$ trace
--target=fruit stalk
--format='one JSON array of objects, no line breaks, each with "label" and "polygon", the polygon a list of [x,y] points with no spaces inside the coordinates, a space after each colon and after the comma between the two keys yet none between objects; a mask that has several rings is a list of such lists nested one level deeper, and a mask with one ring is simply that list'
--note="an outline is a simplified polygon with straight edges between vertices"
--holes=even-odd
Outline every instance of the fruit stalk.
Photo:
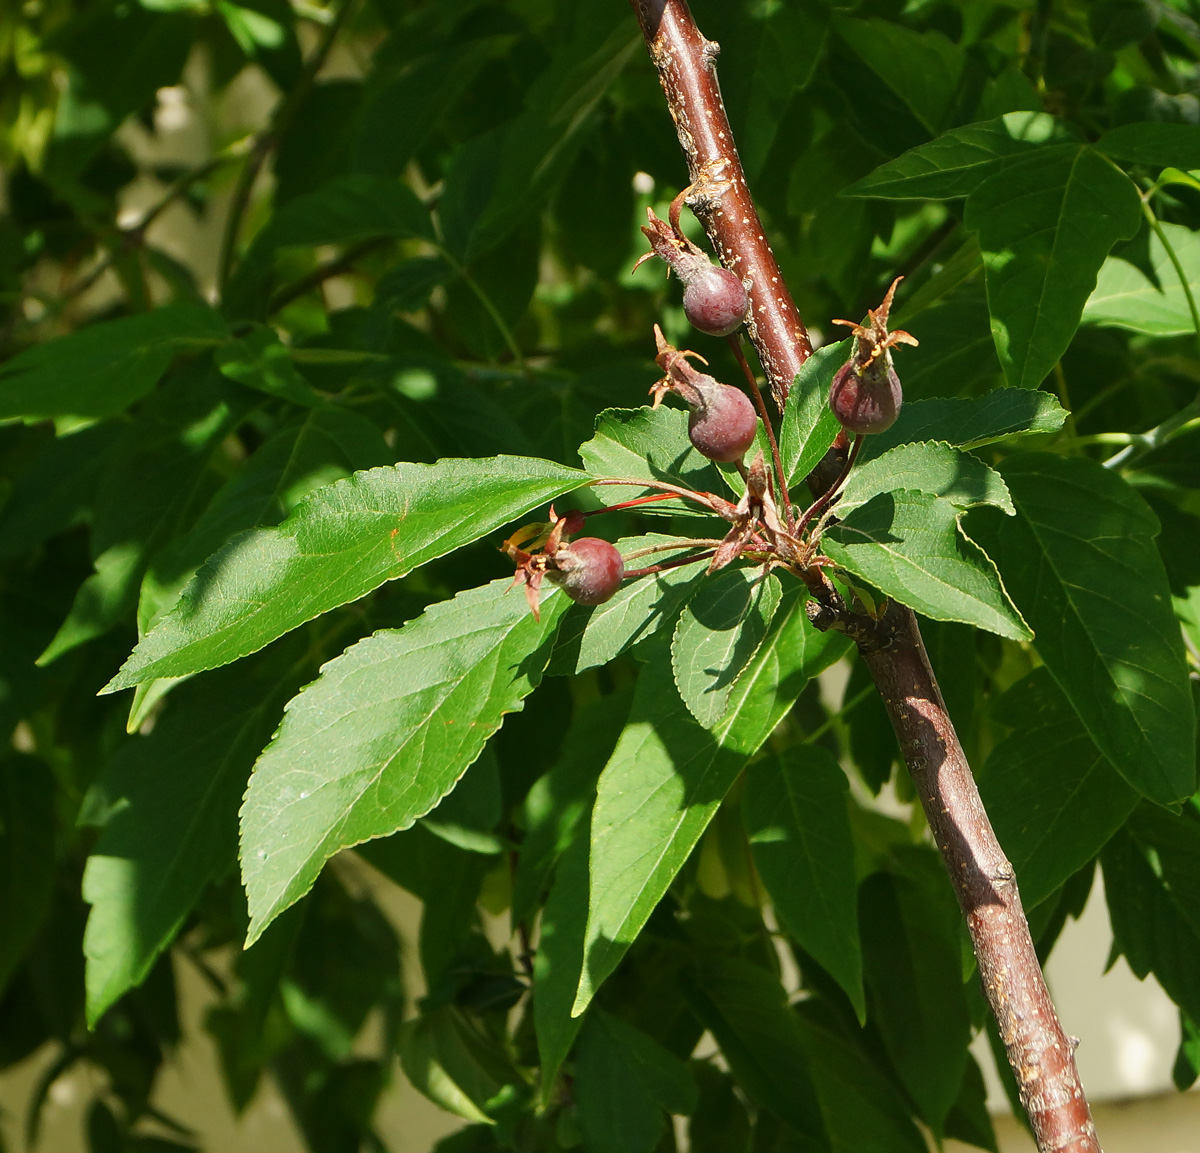
[{"label": "fruit stalk", "polygon": [[[1099,1153],[1100,1147],[1074,1059],[1074,1043],[1063,1030],[1046,987],[1023,912],[1013,870],[995,836],[931,668],[913,611],[894,604],[888,611],[892,641],[885,649],[858,642],[885,704],[967,922],[987,998],[998,1025],[1040,1153]],[[719,199],[692,205],[724,263],[749,283],[751,306],[747,329],[781,408],[794,374],[812,350],[805,329],[769,248],[747,188],[717,84],[714,66],[719,48],[701,35],[684,0],[632,0],[652,60],[656,66],[692,179],[719,169],[729,187]]]}]

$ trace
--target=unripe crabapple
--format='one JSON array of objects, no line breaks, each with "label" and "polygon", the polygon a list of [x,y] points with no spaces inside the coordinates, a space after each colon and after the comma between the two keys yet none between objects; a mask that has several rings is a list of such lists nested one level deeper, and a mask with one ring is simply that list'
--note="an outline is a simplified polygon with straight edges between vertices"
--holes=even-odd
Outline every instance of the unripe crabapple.
[{"label": "unripe crabapple", "polygon": [[706,263],[683,274],[685,286],[683,308],[689,322],[699,330],[713,336],[726,336],[734,332],[744,323],[749,306],[749,298],[741,280],[731,270]]},{"label": "unripe crabapple", "polygon": [[881,433],[895,422],[902,403],[902,392],[900,380],[890,363],[883,363],[879,367],[887,371],[860,372],[854,363],[848,362],[842,366],[834,376],[830,391],[830,407],[842,426],[850,432],[861,434]]},{"label": "unripe crabapple", "polygon": [[758,416],[750,399],[738,388],[720,383],[707,376],[699,375],[690,382],[699,402],[686,395],[691,411],[689,418],[689,437],[694,447],[705,457],[718,462],[740,461],[755,440],[758,424]]},{"label": "unripe crabapple", "polygon": [[552,556],[553,567],[546,570],[546,577],[560,586],[574,602],[587,606],[603,604],[613,596],[620,586],[624,575],[624,563],[620,554],[612,544],[599,538],[583,537],[559,548]]}]

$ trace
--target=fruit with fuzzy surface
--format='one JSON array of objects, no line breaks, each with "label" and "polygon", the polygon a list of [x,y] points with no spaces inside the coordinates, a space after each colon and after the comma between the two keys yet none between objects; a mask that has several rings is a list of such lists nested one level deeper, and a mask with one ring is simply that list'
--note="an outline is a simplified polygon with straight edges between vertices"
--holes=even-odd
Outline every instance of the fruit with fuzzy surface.
[{"label": "fruit with fuzzy surface", "polygon": [[881,359],[864,371],[851,361],[843,365],[834,376],[830,391],[830,408],[845,429],[856,434],[882,433],[894,423],[902,403],[902,391],[899,379],[889,359]]},{"label": "fruit with fuzzy surface", "polygon": [[560,586],[574,602],[587,606],[600,605],[609,600],[620,587],[624,574],[624,562],[620,554],[612,544],[599,538],[583,537],[559,548],[552,556],[553,567],[547,570],[546,577]]},{"label": "fruit with fuzzy surface", "polygon": [[694,396],[683,393],[691,408],[689,419],[689,437],[694,447],[709,459],[720,462],[733,462],[741,459],[754,442],[758,426],[758,416],[750,399],[739,389],[718,382],[708,376],[700,376],[691,382]]}]

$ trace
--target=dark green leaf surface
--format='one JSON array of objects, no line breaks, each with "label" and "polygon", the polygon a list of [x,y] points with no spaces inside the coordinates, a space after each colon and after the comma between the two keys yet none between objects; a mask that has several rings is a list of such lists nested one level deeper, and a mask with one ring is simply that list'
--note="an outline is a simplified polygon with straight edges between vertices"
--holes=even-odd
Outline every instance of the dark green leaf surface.
[{"label": "dark green leaf surface", "polygon": [[1017,508],[1017,517],[979,521],[979,536],[998,563],[1008,591],[1037,634],[1037,650],[1100,751],[1136,790],[1161,803],[1171,803],[1195,791],[1195,723],[1179,629],[1172,613],[1166,575],[1154,543],[1159,526],[1149,507],[1119,476],[1088,460],[1028,453],[1010,458],[1000,466]]},{"label": "dark green leaf surface", "polygon": [[1016,387],[1037,388],[1069,345],[1100,268],[1115,242],[1133,236],[1142,220],[1137,188],[1119,169],[1088,146],[1028,157],[985,181],[967,200],[965,222],[978,233],[986,270],[988,302],[995,345],[1008,382]]},{"label": "dark green leaf surface", "polygon": [[869,68],[883,80],[895,98],[906,106],[931,134],[943,127],[965,63],[964,50],[937,30],[921,32],[878,18],[865,20],[840,16],[834,20],[834,28]]},{"label": "dark green leaf surface", "polygon": [[1179,123],[1130,123],[1111,129],[1097,141],[1096,148],[1115,159],[1157,168],[1174,167],[1185,170],[1200,169],[1200,125]]},{"label": "dark green leaf surface", "polygon": [[922,441],[897,446],[853,469],[837,502],[838,515],[842,516],[880,494],[900,489],[928,494],[942,498],[960,510],[980,505],[992,505],[1010,514],[1015,510],[1003,480],[996,472],[970,453],[960,451],[945,442]]},{"label": "dark green leaf surface", "polygon": [[825,1128],[813,1081],[814,1076],[801,1024],[788,1005],[783,988],[772,973],[739,959],[706,955],[699,966],[695,979],[684,986],[691,1008],[714,1037],[732,1073],[749,1097],[787,1124],[819,1141]]},{"label": "dark green leaf surface", "polygon": [[1010,638],[1027,640],[1032,634],[1009,599],[992,562],[958,529],[959,510],[947,500],[928,494],[901,490],[881,494],[859,507],[823,536],[823,550],[839,565],[895,599],[932,619],[972,624]]},{"label": "dark green leaf surface", "polygon": [[182,594],[176,607],[147,635],[105,691],[112,692],[155,677],[179,676],[228,663],[254,651],[315,616],[349,602],[435,558],[491,532],[587,481],[583,473],[537,459],[499,457],[487,460],[444,460],[434,465],[404,464],[362,472],[312,493],[279,527],[255,530],[236,538],[210,558]]},{"label": "dark green leaf surface", "polygon": [[947,1114],[957,1098],[966,1063],[971,1024],[963,985],[959,938],[960,912],[940,861],[931,850],[912,850],[899,856],[897,872],[875,874],[862,883],[859,910],[871,1020],[878,1026],[895,1072],[918,1106],[922,1119],[936,1132],[941,1132]]},{"label": "dark green leaf surface", "polygon": [[1035,149],[1040,149],[1039,159],[1046,159],[1048,147],[1070,139],[1071,133],[1055,118],[1045,113],[1013,112],[997,119],[953,129],[927,144],[923,144],[888,162],[843,191],[842,195],[891,199],[949,199],[968,196],[982,183]]},{"label": "dark green leaf surface", "polygon": [[696,1106],[696,1087],[685,1064],[642,1031],[599,1009],[590,1015],[579,1039],[572,1087],[586,1148],[621,1153],[651,1153],[666,1129],[666,1113],[690,1114]]},{"label": "dark green leaf surface", "polygon": [[1069,703],[1044,666],[1032,672],[1007,691],[995,707],[995,718],[1014,730],[994,748],[981,772],[980,792],[1002,847],[1015,868],[1024,904],[1032,909],[1092,859],[1132,810],[1139,797],[1098,750]]},{"label": "dark green leaf surface", "polygon": [[0,992],[6,989],[14,972],[50,910],[54,881],[54,781],[49,766],[34,758],[11,753],[0,762]]},{"label": "dark green leaf surface", "polygon": [[811,1003],[799,1005],[794,1012],[800,1026],[799,1038],[808,1055],[812,1078],[821,1107],[832,1149],[837,1153],[919,1153],[928,1146],[910,1115],[908,1107],[893,1083],[860,1046],[835,1025],[824,1006]]},{"label": "dark green leaf surface", "polygon": [[977,398],[939,397],[905,403],[891,428],[865,439],[859,458],[859,467],[898,445],[920,441],[942,441],[965,448],[974,448],[1008,437],[1056,432],[1063,426],[1067,414],[1054,396],[1042,391],[1000,387]]},{"label": "dark green leaf surface", "polygon": [[851,340],[843,340],[819,348],[809,357],[793,381],[780,425],[779,442],[780,452],[789,486],[800,483],[825,455],[841,427],[829,407],[829,392],[833,377],[849,355]]},{"label": "dark green leaf surface", "polygon": [[222,373],[231,379],[269,395],[306,406],[322,404],[322,399],[299,373],[292,362],[290,352],[273,330],[264,326],[258,326],[247,335],[224,345],[216,354],[216,362]]},{"label": "dark green leaf surface", "polygon": [[[693,448],[687,434],[688,414],[678,409],[663,406],[659,408],[607,409],[597,419],[595,436],[578,450],[590,477],[659,481],[700,491],[723,492],[724,484],[715,466]],[[602,503],[611,505],[632,499],[643,493],[639,486],[598,486],[592,491]],[[645,512],[668,511],[673,515],[699,511],[696,506],[670,501],[662,505],[652,503],[644,507]]]},{"label": "dark green leaf surface", "polygon": [[[1117,327],[1152,336],[1182,335],[1195,331],[1195,323],[1180,276],[1159,236],[1152,232],[1149,239],[1149,260],[1157,278],[1157,285],[1140,269],[1125,259],[1111,255],[1100,269],[1095,288],[1084,307],[1083,323]],[[1185,226],[1164,222],[1160,226],[1172,251],[1180,263],[1194,301],[1200,294],[1200,237]]]},{"label": "dark green leaf surface", "polygon": [[0,419],[94,419],[120,412],[153,388],[175,357],[183,353],[194,352],[220,344],[228,334],[225,323],[214,310],[195,306],[179,305],[96,325],[32,348],[9,360],[0,370]]},{"label": "dark green leaf surface", "polygon": [[857,886],[852,835],[847,811],[848,782],[831,753],[817,745],[800,745],[783,755],[766,758],[749,769],[742,811],[755,862],[779,920],[788,933],[839,982],[862,1021],[866,1015],[857,919]]},{"label": "dark green leaf surface", "polygon": [[672,665],[677,690],[693,716],[706,728],[711,728],[725,715],[733,685],[765,637],[781,596],[778,578],[754,568],[729,568],[702,582],[684,606],[672,640]]},{"label": "dark green leaf surface", "polygon": [[92,907],[84,940],[88,1019],[93,1025],[120,996],[143,981],[160,952],[170,943],[208,884],[232,869],[236,859],[238,806],[252,764],[275,728],[288,697],[295,691],[300,675],[296,660],[304,646],[291,645],[181,689],[149,736],[133,738],[105,768],[88,801],[91,809],[110,811],[83,875],[83,897]]},{"label": "dark green leaf surface", "polygon": [[340,849],[406,828],[433,808],[481,753],[484,743],[540,680],[567,597],[552,591],[544,600],[539,623],[509,579],[502,579],[435,606],[403,629],[380,632],[361,642],[324,667],[320,677],[290,702],[276,737],[257,762],[242,810],[241,856],[251,918],[248,941],[252,942],[274,917],[308,891],[326,860]]},{"label": "dark green leaf surface", "polygon": [[581,1013],[605,978],[612,972],[693,849],[743,764],[758,750],[800,694],[806,682],[846,652],[845,638],[813,630],[804,611],[804,591],[794,586],[786,591],[769,634],[731,690],[726,713],[710,732],[697,723],[678,696],[665,646],[658,646],[639,678],[630,717],[599,783],[593,818],[586,962],[572,1012]]}]

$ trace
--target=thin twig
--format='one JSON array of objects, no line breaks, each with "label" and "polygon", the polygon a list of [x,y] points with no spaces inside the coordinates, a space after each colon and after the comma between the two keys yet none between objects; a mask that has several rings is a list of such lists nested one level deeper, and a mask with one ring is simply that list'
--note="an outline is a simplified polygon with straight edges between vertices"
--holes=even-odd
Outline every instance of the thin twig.
[{"label": "thin twig", "polygon": [[715,555],[715,548],[687,557],[677,558],[657,564],[634,570],[627,570],[624,574],[624,579],[632,579],[654,574],[663,571],[710,559]]},{"label": "thin twig", "polygon": [[[912,610],[893,604],[884,618],[888,629],[873,629],[855,638],[888,710],[906,762],[967,921],[986,996],[997,1022],[1041,1153],[1098,1153],[1100,1147],[1074,1060],[1074,1044],[1063,1029],[1047,990],[1022,908],[1014,874],[993,831],[935,679]],[[632,0],[653,62],[656,66],[694,183],[700,172],[719,170],[733,188],[716,202],[694,206],[724,264],[751,282],[750,337],[781,407],[793,375],[810,351],[804,328],[766,242],[742,174],[714,73],[718,48],[700,34],[684,0]],[[771,274],[762,277],[762,259],[770,260]],[[871,636],[887,635],[887,645],[872,642]]]}]

